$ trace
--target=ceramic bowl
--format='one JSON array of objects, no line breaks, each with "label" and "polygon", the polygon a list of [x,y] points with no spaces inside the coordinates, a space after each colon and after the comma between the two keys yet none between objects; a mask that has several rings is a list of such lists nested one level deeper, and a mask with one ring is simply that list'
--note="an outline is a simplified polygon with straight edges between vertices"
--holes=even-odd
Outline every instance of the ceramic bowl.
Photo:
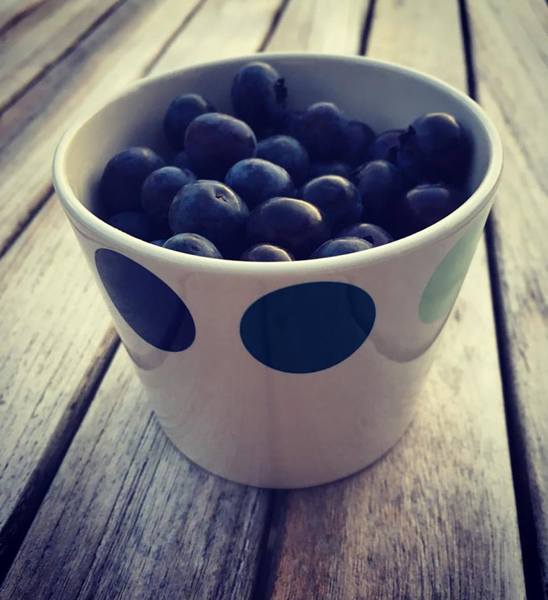
[{"label": "ceramic bowl", "polygon": [[473,157],[468,200],[452,214],[429,228],[403,239],[358,254],[289,263],[255,263],[204,258],[182,254],[140,241],[106,224],[97,216],[96,189],[104,165],[113,154],[131,145],[147,145],[164,154],[167,150],[162,132],[162,117],[171,98],[184,92],[202,93],[221,111],[230,112],[229,89],[237,69],[256,55],[213,62],[138,81],[68,131],[58,146],[54,163],[55,188],[159,420],[170,439],[191,460],[211,472],[244,484],[285,488],[310,486],[335,480],[366,467],[393,446],[411,422],[419,392],[433,360],[436,341],[454,303],[487,219],[502,166],[501,142],[494,126],[479,106],[468,97],[439,80],[405,67],[365,58],[306,54],[263,54],[259,57],[275,66],[287,81],[290,107],[302,108],[320,99],[337,103],[346,113],[371,125],[376,131],[407,126],[417,115],[432,111],[449,111],[461,121],[472,141]]}]

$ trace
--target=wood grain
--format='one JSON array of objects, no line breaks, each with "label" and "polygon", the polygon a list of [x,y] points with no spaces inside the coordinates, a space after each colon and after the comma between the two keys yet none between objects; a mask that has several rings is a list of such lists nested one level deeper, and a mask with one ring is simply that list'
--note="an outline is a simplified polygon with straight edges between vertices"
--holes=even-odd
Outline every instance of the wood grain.
[{"label": "wood grain", "polygon": [[[255,0],[251,3],[247,0],[209,0],[188,26],[184,35],[177,36],[155,66],[156,73],[184,67],[192,64],[231,57],[256,51],[266,36],[274,15],[282,0]],[[212,31],[212,24],[216,21],[222,22],[224,28],[221,32],[216,28]],[[213,31],[220,37],[215,41]],[[227,35],[227,32],[238,32],[234,35]]]},{"label": "wood grain", "polygon": [[503,172],[493,216],[493,256],[496,262],[497,289],[500,299],[500,321],[507,379],[512,432],[516,435],[516,468],[527,472],[520,475],[528,486],[535,527],[544,593],[548,596],[548,405],[545,398],[548,385],[548,240],[546,236],[548,221],[548,156],[546,149],[548,126],[546,111],[548,104],[546,39],[548,34],[548,15],[545,4],[538,0],[528,2],[511,3],[503,8],[496,2],[469,3],[478,94],[480,100],[494,121],[502,137],[505,155]]},{"label": "wood grain", "polygon": [[51,192],[50,175],[52,153],[60,136],[76,115],[91,109],[105,99],[105,95],[114,93],[130,81],[144,74],[162,51],[163,47],[182,26],[189,15],[203,0],[184,1],[166,0],[152,2],[145,0],[128,0],[63,60],[2,115],[0,122],[0,196],[4,199],[0,206],[0,252],[26,224],[42,201]]},{"label": "wood grain", "polygon": [[[3,525],[4,538],[0,537],[7,554],[10,549],[12,530],[10,517],[24,509],[21,503],[36,491],[30,483],[44,468],[44,457],[52,454],[58,459],[59,440],[73,424],[68,418],[84,399],[80,396],[82,371],[87,373],[100,363],[105,349],[100,336],[112,336],[105,309],[74,239],[57,204],[50,201],[6,254],[0,266],[4,268],[6,298],[2,300],[2,323],[13,321],[12,330],[6,328],[6,347],[10,358],[3,366],[0,379],[13,380],[0,407],[9,417],[0,426],[0,456],[6,460],[0,467],[0,532]],[[263,22],[254,24],[266,34],[278,3],[270,2],[271,12],[263,11]],[[242,52],[252,52],[260,42],[251,37],[249,47],[242,47]],[[31,293],[20,285],[20,280],[26,281],[30,291],[35,289],[38,281],[42,283],[37,293]],[[46,240],[50,231],[57,252],[50,252]],[[217,22],[220,32],[227,26],[221,18]],[[235,519],[241,508],[236,501],[233,509]],[[210,44],[217,47],[217,37],[213,36]],[[81,311],[87,312],[84,319],[77,318]],[[167,49],[174,60],[177,53]],[[47,321],[49,328],[43,328],[42,321]],[[127,60],[136,59],[130,52]],[[73,329],[78,329],[77,335],[73,337]]]},{"label": "wood grain", "polygon": [[50,203],[38,216],[0,263],[0,319],[3,351],[0,356],[0,378],[2,385],[0,404],[0,561],[7,556],[24,516],[14,514],[25,510],[27,505],[46,483],[67,433],[79,425],[73,421],[85,407],[85,389],[93,376],[93,367],[115,340],[107,312],[81,256],[74,236],[57,203]]},{"label": "wood grain", "polygon": [[[272,549],[270,580],[266,586],[275,600],[319,598],[340,599],[475,598],[521,598],[525,596],[496,343],[484,246],[480,246],[438,349],[438,356],[420,401],[416,420],[397,447],[368,470],[336,484],[315,489],[291,492],[280,496],[269,543]],[[457,4],[441,3],[432,0],[423,2],[377,2],[368,48],[373,56],[405,64],[431,72],[462,88],[465,82],[464,56],[459,33]],[[482,337],[477,334],[478,322],[482,324]]]},{"label": "wood grain", "polygon": [[332,0],[300,0],[290,2],[268,44],[268,51],[293,51],[334,52],[342,54],[353,54],[358,52],[366,13],[369,4],[368,0],[347,0],[337,1],[335,10]]},{"label": "wood grain", "polygon": [[10,29],[0,40],[0,54],[2,58],[0,65],[0,113],[47,69],[51,68],[61,55],[68,52],[103,19],[107,17],[115,6],[120,4],[124,0],[74,0],[68,3],[63,0],[54,0],[45,5],[40,6],[26,18]]},{"label": "wood grain", "polygon": [[[0,405],[0,566],[4,564],[34,510],[34,500],[43,494],[88,404],[87,390],[92,386],[102,362],[116,341],[110,320],[72,232],[56,200],[50,199],[0,262],[0,332],[3,350],[0,356],[0,380],[2,384]],[[188,3],[183,13],[178,0],[164,3],[164,9],[156,2],[151,10],[138,11],[134,2],[132,14],[122,13],[123,23],[112,23],[103,40],[116,46],[118,55],[114,51],[111,56],[121,61],[125,48],[127,60],[135,66],[144,65],[161,51],[161,46],[177,28],[180,21],[169,28],[169,20],[164,11],[170,9],[182,19],[193,6]],[[154,40],[140,45],[131,32],[138,36],[144,32],[138,22],[132,22],[132,18],[148,17],[148,25],[156,35]],[[24,161],[22,169],[4,168],[3,175],[19,173],[21,190],[25,187],[26,165]],[[41,185],[47,189],[51,156],[44,159]],[[54,140],[29,140],[28,155],[37,149],[36,144],[54,142]],[[60,103],[61,114],[50,113],[52,120],[62,121],[66,104]],[[114,71],[131,68],[122,62],[109,64]],[[141,55],[129,51],[136,43],[141,49]],[[109,65],[99,61],[105,78]],[[78,79],[78,73],[65,73],[69,80]],[[78,63],[74,67],[85,69],[86,64]],[[97,90],[92,93],[96,99],[100,95]]]},{"label": "wood grain", "polygon": [[11,26],[20,21],[29,15],[39,6],[48,1],[46,0],[3,0],[0,9],[0,33],[3,33],[8,30]]},{"label": "wood grain", "polygon": [[207,474],[184,459],[168,441],[151,414],[125,351],[120,351],[80,429],[0,593],[0,598],[29,598],[31,591],[33,600],[52,598],[92,598],[96,600],[120,598],[191,599],[241,600],[250,597],[266,513],[268,492],[238,485]]}]

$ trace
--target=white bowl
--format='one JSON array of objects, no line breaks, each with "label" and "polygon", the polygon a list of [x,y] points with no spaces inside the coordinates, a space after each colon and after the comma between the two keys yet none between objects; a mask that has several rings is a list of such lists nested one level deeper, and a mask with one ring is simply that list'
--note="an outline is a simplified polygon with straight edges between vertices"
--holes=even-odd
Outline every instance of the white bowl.
[{"label": "white bowl", "polygon": [[403,67],[371,59],[308,54],[260,54],[260,58],[278,68],[288,84],[290,105],[299,109],[321,99],[335,102],[352,117],[364,120],[376,130],[404,127],[419,114],[432,111],[449,111],[461,121],[473,141],[473,163],[469,184],[471,195],[461,207],[440,222],[407,238],[362,253],[291,263],[256,263],[202,258],[169,251],[134,238],[106,224],[94,214],[96,189],[104,164],[115,153],[131,145],[148,145],[159,151],[166,150],[161,127],[164,110],[173,97],[184,92],[200,92],[222,111],[230,112],[229,87],[236,70],[257,55],[204,64],[137,82],[67,132],[58,147],[54,163],[54,185],[109,307],[118,330],[167,435],[188,458],[212,472],[238,482],[267,487],[304,487],[332,481],[361,469],[382,455],[398,440],[410,422],[417,396],[433,358],[434,344],[455,301],[491,207],[502,164],[501,142],[493,124],[475,102],[442,81]]}]

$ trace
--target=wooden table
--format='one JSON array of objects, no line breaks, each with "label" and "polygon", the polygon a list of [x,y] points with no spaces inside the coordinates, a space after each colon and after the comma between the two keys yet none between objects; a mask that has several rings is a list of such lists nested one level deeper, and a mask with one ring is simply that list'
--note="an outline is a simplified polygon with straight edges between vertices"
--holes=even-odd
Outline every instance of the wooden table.
[{"label": "wooden table", "polygon": [[[0,346],[0,599],[68,599],[76,598],[321,599],[540,598],[548,589],[548,307],[548,215],[546,9],[541,0],[336,0],[2,0],[0,7],[1,52],[0,69]],[[223,481],[188,463],[167,441],[150,411],[50,185],[50,164],[55,143],[72,118],[136,77],[202,61],[260,50],[290,50],[371,55],[425,70],[470,93],[481,102],[499,127],[505,147],[505,165],[496,207],[441,342],[414,424],[394,450],[371,468],[335,484],[301,491],[263,491]]]}]

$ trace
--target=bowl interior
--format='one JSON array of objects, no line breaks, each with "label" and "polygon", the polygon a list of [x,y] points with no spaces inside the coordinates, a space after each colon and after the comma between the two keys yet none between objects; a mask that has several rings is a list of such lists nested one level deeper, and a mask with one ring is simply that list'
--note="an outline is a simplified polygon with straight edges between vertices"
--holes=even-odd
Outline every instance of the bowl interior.
[{"label": "bowl interior", "polygon": [[[289,107],[302,109],[314,102],[323,100],[335,102],[352,118],[364,120],[378,133],[388,129],[406,127],[417,115],[432,111],[445,111],[453,114],[460,120],[472,140],[473,150],[472,168],[467,186],[470,194],[476,189],[484,177],[490,164],[492,150],[488,130],[480,114],[462,96],[440,82],[403,68],[365,59],[308,55],[265,55],[261,57],[276,67],[285,79],[289,90]],[[101,214],[95,201],[97,185],[105,164],[116,152],[133,145],[147,145],[166,156],[171,154],[165,142],[162,130],[162,121],[165,110],[172,98],[181,93],[194,92],[202,94],[214,104],[219,111],[231,113],[230,88],[233,76],[239,67],[249,61],[250,56],[196,67],[139,82],[107,104],[84,123],[69,140],[64,157],[64,169],[67,181],[78,200],[95,213]]]}]

